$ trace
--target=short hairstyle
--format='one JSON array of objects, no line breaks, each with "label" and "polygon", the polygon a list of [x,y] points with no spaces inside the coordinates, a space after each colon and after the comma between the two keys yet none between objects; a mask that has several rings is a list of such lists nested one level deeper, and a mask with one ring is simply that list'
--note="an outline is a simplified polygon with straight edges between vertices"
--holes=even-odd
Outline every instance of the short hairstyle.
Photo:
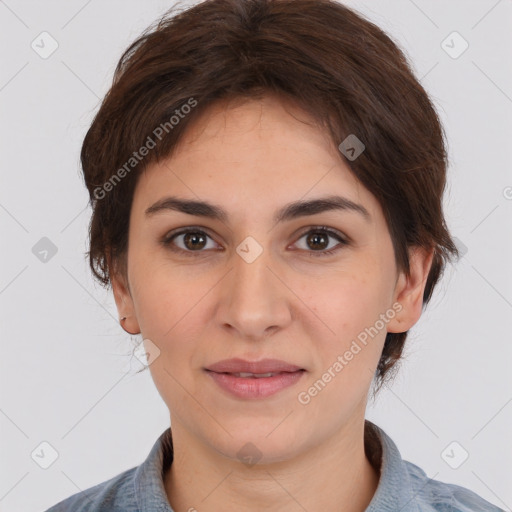
[{"label": "short hairstyle", "polygon": [[[109,285],[114,271],[125,277],[129,220],[134,190],[140,173],[151,164],[171,156],[189,125],[214,103],[223,100],[259,98],[266,94],[276,94],[310,114],[337,147],[350,135],[355,135],[366,147],[356,159],[348,158],[340,151],[354,176],[375,196],[382,208],[391,235],[397,269],[409,275],[408,247],[417,246],[434,250],[433,260],[424,291],[423,308],[428,303],[449,259],[460,254],[445,224],[442,200],[446,182],[447,157],[445,133],[429,96],[417,79],[398,45],[378,27],[358,13],[334,0],[207,0],[180,11],[169,10],[126,49],[116,67],[112,83],[85,137],[81,152],[81,162],[93,212],[89,228],[89,263],[94,276],[105,286]],[[375,377],[379,391],[400,358],[408,332],[387,334]]]}]

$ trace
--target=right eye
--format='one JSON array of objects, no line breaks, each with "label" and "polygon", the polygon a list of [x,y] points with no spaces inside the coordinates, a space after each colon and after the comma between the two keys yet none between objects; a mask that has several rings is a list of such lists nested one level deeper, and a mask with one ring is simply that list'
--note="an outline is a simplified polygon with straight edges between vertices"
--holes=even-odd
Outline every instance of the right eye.
[{"label": "right eye", "polygon": [[[207,239],[213,240],[207,233],[200,229],[196,228],[188,228],[170,232],[167,234],[162,241],[163,245],[173,251],[188,256],[195,256],[195,253],[203,253],[203,250],[207,244]],[[182,245],[178,245],[175,241],[175,239],[180,240]]]}]

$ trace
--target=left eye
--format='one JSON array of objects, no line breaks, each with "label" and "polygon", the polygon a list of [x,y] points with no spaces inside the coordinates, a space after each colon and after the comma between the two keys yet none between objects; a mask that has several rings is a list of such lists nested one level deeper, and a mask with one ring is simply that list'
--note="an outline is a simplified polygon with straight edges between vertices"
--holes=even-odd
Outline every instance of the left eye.
[{"label": "left eye", "polygon": [[[309,251],[311,256],[323,256],[331,254],[342,248],[339,246],[347,245],[348,243],[341,235],[336,232],[324,227],[320,227],[311,229],[302,235],[299,239],[306,238],[306,244],[310,244],[308,247],[321,245],[320,249]],[[329,245],[329,238],[334,238],[339,242],[329,249],[324,247],[327,242],[327,248]]]}]

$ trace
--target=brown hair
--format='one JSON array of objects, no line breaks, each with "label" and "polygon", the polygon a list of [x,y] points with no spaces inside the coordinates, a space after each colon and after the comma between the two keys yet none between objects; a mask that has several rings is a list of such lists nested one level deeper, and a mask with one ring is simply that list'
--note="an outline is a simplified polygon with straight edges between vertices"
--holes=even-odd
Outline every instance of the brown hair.
[{"label": "brown hair", "polygon": [[[423,306],[427,304],[448,260],[459,253],[446,227],[442,209],[442,199],[446,181],[447,158],[444,131],[428,95],[414,75],[402,51],[382,30],[359,14],[336,1],[328,0],[206,0],[180,12],[169,11],[138,38],[122,55],[115,71],[113,82],[83,142],[81,161],[93,211],[90,226],[89,262],[94,275],[103,285],[108,286],[114,268],[125,277],[129,219],[134,189],[139,175],[147,166],[171,155],[189,124],[215,102],[222,99],[253,98],[272,93],[291,100],[314,118],[324,128],[337,146],[352,133],[366,145],[363,153],[354,160],[344,157],[355,176],[378,200],[383,210],[393,243],[397,268],[409,274],[408,247],[416,245],[435,250],[424,293]],[[388,333],[375,376],[380,388],[401,356],[407,333]]]}]

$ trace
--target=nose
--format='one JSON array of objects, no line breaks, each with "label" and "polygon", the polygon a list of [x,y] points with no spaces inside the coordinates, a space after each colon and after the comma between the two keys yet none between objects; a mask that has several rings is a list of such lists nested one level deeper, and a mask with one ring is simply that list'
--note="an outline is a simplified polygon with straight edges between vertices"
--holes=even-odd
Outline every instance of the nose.
[{"label": "nose", "polygon": [[255,260],[246,259],[235,252],[233,256],[233,267],[223,281],[221,302],[217,311],[222,326],[238,338],[243,339],[258,340],[286,327],[291,322],[292,316],[288,298],[292,295],[280,276],[276,266],[272,261],[268,251],[264,250]]}]

